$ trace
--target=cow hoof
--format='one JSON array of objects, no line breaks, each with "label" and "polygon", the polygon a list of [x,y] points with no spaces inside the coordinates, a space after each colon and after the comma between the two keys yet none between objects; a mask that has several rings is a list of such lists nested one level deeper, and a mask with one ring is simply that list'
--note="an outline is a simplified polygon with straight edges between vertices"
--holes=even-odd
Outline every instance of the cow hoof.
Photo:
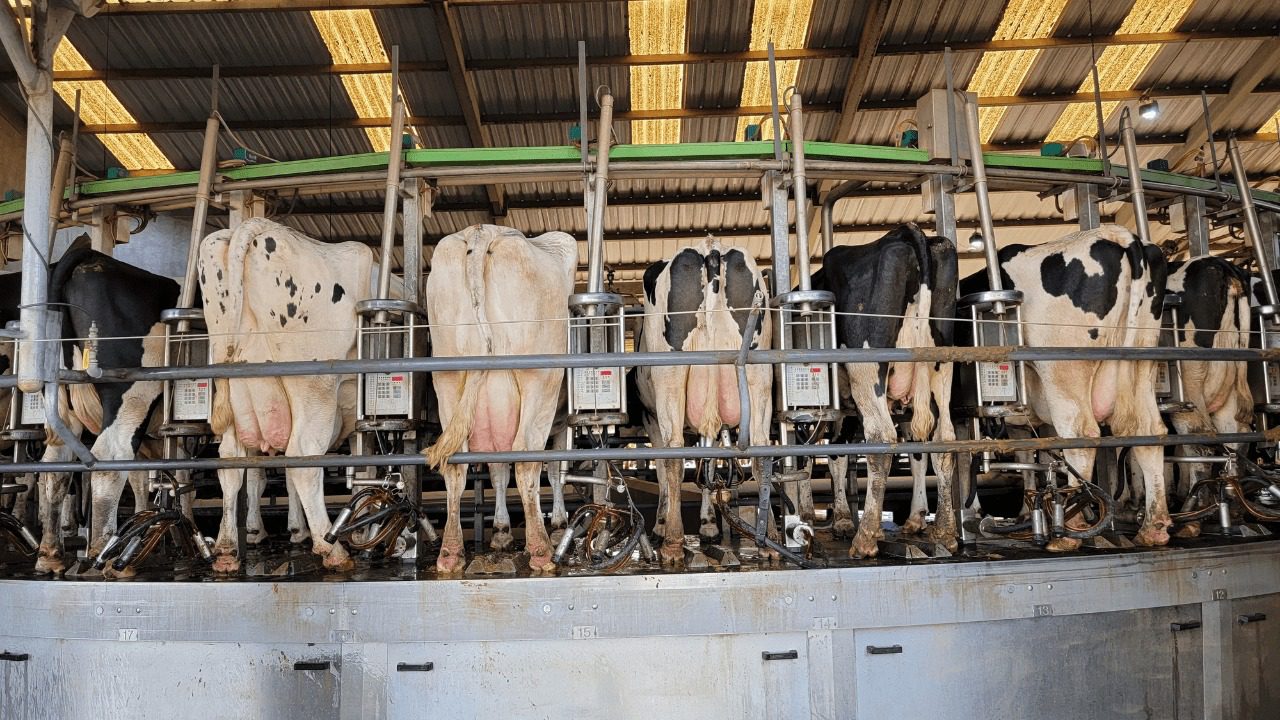
[{"label": "cow hoof", "polygon": [[542,544],[540,545],[531,545],[526,548],[529,554],[529,565],[530,569],[536,572],[546,572],[548,568],[555,569],[555,564],[551,561],[552,549],[549,544]]},{"label": "cow hoof", "polygon": [[699,536],[701,540],[708,542],[714,542],[719,539],[721,534],[720,527],[716,524],[714,520],[708,520],[704,519],[699,529]]},{"label": "cow hoof", "polygon": [[246,533],[246,543],[250,545],[259,545],[267,539],[267,533],[261,529],[253,530],[255,529],[249,529]]},{"label": "cow hoof", "polygon": [[109,565],[103,569],[103,577],[107,579],[128,579],[137,576],[137,570],[131,566],[127,566],[121,570],[117,570]]},{"label": "cow hoof", "polygon": [[215,573],[235,573],[239,571],[241,567],[240,561],[236,555],[232,553],[218,553],[213,561],[212,568]]},{"label": "cow hoof", "polygon": [[490,543],[490,547],[493,551],[504,552],[509,551],[513,543],[513,537],[509,528],[495,529]]},{"label": "cow hoof", "polygon": [[341,573],[348,572],[354,569],[355,564],[349,555],[343,553],[340,555],[326,555],[323,559],[323,565],[329,571]]},{"label": "cow hoof", "polygon": [[850,557],[856,559],[868,559],[876,557],[879,551],[878,542],[877,538],[859,533],[854,537],[850,551]]},{"label": "cow hoof", "polygon": [[1182,525],[1177,528],[1172,536],[1184,539],[1188,539],[1198,537],[1201,533],[1201,522],[1191,522]]},{"label": "cow hoof", "polygon": [[682,566],[684,562],[684,548],[682,544],[670,545],[664,543],[659,550],[659,557],[660,561],[663,566],[676,567]]},{"label": "cow hoof", "polygon": [[465,553],[461,545],[451,547],[442,547],[438,556],[436,566],[437,572],[443,575],[450,575],[461,574],[464,568],[465,562]]},{"label": "cow hoof", "polygon": [[310,536],[309,529],[305,528],[292,528],[289,530],[290,534],[290,542],[296,544],[300,544],[306,541]]},{"label": "cow hoof", "polygon": [[959,545],[956,532],[954,527],[943,527],[936,525],[929,527],[926,533],[927,538],[935,544],[944,546],[949,552],[954,553],[958,551]]},{"label": "cow hoof", "polygon": [[923,513],[917,513],[909,516],[905,523],[901,526],[900,533],[906,535],[917,535],[923,532],[926,526]]},{"label": "cow hoof", "polygon": [[37,573],[60,574],[66,569],[60,551],[42,547],[39,551],[39,555],[35,565],[35,569]]},{"label": "cow hoof", "polygon": [[1079,550],[1082,544],[1081,540],[1065,537],[1060,538],[1055,538],[1049,541],[1045,549],[1050,552],[1054,553],[1073,552]]},{"label": "cow hoof", "polygon": [[856,531],[856,526],[852,519],[848,517],[839,517],[835,519],[832,528],[833,536],[838,539],[844,539],[852,537]]},{"label": "cow hoof", "polygon": [[1142,526],[1134,539],[1135,544],[1147,547],[1155,547],[1167,545],[1170,537],[1164,527],[1148,526]]},{"label": "cow hoof", "polygon": [[759,549],[759,559],[762,564],[775,565],[781,563],[781,554],[776,550],[770,547],[766,546]]}]

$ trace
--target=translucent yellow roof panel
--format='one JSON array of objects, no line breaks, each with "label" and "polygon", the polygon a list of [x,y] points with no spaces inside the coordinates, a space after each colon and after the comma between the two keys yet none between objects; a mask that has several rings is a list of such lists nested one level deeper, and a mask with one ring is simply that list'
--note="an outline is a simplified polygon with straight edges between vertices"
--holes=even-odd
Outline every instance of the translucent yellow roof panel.
[{"label": "translucent yellow roof panel", "polygon": [[[328,50],[333,64],[384,64],[390,61],[371,11],[359,9],[355,10],[325,10],[311,11],[311,16]],[[392,98],[392,76],[388,73],[344,74],[339,76],[358,118],[383,118],[389,115]],[[373,150],[382,151],[390,147],[390,128],[365,128]]]},{"label": "translucent yellow roof panel", "polygon": [[[1100,91],[1130,91],[1159,51],[1161,45],[1140,44],[1106,47],[1096,61]],[[1195,0],[1137,0],[1117,32],[1118,35],[1169,32],[1175,31]],[[1046,140],[1068,140],[1096,134],[1096,114],[1092,103],[1076,103],[1068,106],[1048,134]],[[1088,75],[1080,85],[1078,93],[1093,93],[1093,79]],[[1103,102],[1103,119],[1108,117],[1119,107],[1119,102]]]},{"label": "translucent yellow roof panel", "polygon": [[[53,88],[68,106],[74,107],[76,92],[80,92],[80,118],[86,124],[132,124],[138,122],[103,81],[56,81]],[[127,169],[170,170],[175,169],[170,161],[147,134],[139,133],[105,134],[96,136],[113,156]],[[54,71],[93,69],[68,38],[58,44],[54,59]]]},{"label": "translucent yellow roof panel", "polygon": [[[984,53],[968,85],[968,90],[982,96],[1008,96],[1018,94],[1027,75],[1042,51],[1033,49],[994,53]],[[1010,0],[994,35],[993,40],[1030,39],[1051,37],[1068,0]],[[980,137],[984,143],[990,141],[1006,111],[1005,107],[986,107],[979,110]]]},{"label": "translucent yellow roof panel", "polygon": [[[687,13],[687,0],[628,0],[629,51],[633,55],[677,54],[686,52]],[[682,108],[684,71],[683,65],[646,65],[630,67],[630,105],[633,110],[669,110]],[[657,144],[680,142],[681,121],[677,119],[635,121],[631,123],[632,142],[638,144]]]},{"label": "translucent yellow roof panel", "polygon": [[[805,47],[812,10],[813,0],[756,0],[752,15],[750,49],[756,51],[765,51],[771,41],[777,49],[797,49]],[[740,106],[767,106],[771,104],[768,63],[759,61],[746,63]],[[799,60],[776,62],[779,101],[786,89],[794,85],[798,76]],[[763,119],[743,116],[738,118],[733,140],[743,140],[747,124],[761,123],[762,139],[773,139],[773,123]]]}]

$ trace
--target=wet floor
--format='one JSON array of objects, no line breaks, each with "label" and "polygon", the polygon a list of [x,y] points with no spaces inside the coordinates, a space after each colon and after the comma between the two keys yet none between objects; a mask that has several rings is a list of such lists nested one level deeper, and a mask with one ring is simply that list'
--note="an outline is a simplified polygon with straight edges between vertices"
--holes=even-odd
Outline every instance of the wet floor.
[{"label": "wet floor", "polygon": [[[339,573],[325,570],[311,553],[282,539],[270,539],[248,551],[240,573],[219,575],[203,562],[157,558],[131,578],[113,580],[117,582],[215,582],[296,581],[303,582],[388,581],[458,579],[459,575],[441,576],[434,569],[435,549],[428,550],[417,564],[380,556],[356,555],[354,570]],[[901,537],[895,532],[888,532],[879,557],[865,561],[848,558],[849,540],[833,538],[829,531],[819,531],[808,561],[817,567],[842,568],[894,566],[916,564],[991,562],[1073,556],[1137,553],[1274,542],[1280,552],[1280,534],[1252,537],[1227,537],[1206,534],[1194,539],[1173,538],[1166,548],[1104,548],[1084,547],[1075,553],[1052,554],[1028,542],[1000,539],[981,539],[952,555],[918,538]],[[699,544],[694,538],[688,538],[685,566],[672,568],[636,559],[611,575],[780,571],[800,571],[793,563],[765,561],[752,541],[741,539],[712,546]],[[517,552],[468,554],[468,570],[462,578],[513,579],[547,576],[530,570],[526,553]],[[31,569],[35,561],[15,557],[0,566],[0,577],[8,579],[102,581],[102,574],[91,571],[79,573],[74,566],[66,576],[37,575]],[[604,575],[567,563],[554,574],[565,577]],[[1271,530],[1280,533],[1280,526]]]}]

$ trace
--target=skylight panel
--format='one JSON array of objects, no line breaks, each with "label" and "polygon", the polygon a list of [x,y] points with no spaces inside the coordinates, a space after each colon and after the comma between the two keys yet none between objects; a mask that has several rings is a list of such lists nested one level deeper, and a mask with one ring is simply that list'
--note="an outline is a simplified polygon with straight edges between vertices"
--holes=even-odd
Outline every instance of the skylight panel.
[{"label": "skylight panel", "polygon": [[[995,52],[984,53],[968,85],[968,90],[980,96],[1015,96],[1042,51],[1037,49]],[[992,40],[1032,39],[1051,37],[1068,0],[1010,0]],[[1006,111],[1007,107],[984,107],[979,109],[980,138],[985,144],[990,141]]]},{"label": "skylight panel", "polygon": [[[750,50],[764,52],[772,41],[776,49],[802,49],[807,39],[813,0],[756,0],[752,16]],[[740,107],[770,106],[771,102],[768,61],[753,61],[746,64]],[[779,101],[783,101],[782,93],[797,82],[799,60],[776,61]],[[743,140],[747,124],[761,123],[761,139],[773,139],[772,120],[756,117],[743,116],[738,118],[734,139]]]},{"label": "skylight panel", "polygon": [[[634,55],[665,54],[678,54],[686,52],[687,16],[687,0],[628,0],[629,52]],[[680,64],[630,66],[630,105],[632,110],[673,110],[682,108],[683,97],[684,66]],[[631,120],[631,140],[637,144],[665,144],[679,142],[681,127],[680,119]]]}]

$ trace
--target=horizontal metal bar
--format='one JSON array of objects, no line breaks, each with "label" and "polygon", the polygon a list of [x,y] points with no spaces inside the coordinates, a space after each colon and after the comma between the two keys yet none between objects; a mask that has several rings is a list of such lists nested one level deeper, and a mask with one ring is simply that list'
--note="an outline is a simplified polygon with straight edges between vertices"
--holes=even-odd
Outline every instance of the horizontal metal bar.
[{"label": "horizontal metal bar", "polygon": [[[742,460],[755,458],[938,453],[943,452],[1013,452],[1021,450],[1068,449],[1184,445],[1219,445],[1280,440],[1280,427],[1266,432],[1082,438],[1053,437],[1020,439],[946,441],[914,441],[809,445],[760,445],[741,450],[730,447],[663,447],[609,448],[456,453],[447,460],[452,464],[618,460],[622,461],[703,458]],[[427,458],[421,453],[365,456],[325,455],[291,457],[265,456],[169,460],[125,460],[99,461],[91,467],[79,462],[33,462],[0,464],[0,474],[19,474],[35,472],[101,472],[203,470],[252,468],[425,466]]]},{"label": "horizontal metal bar", "polygon": [[1242,625],[1256,622],[1265,621],[1267,618],[1267,614],[1260,612],[1254,612],[1256,613],[1242,614],[1237,617],[1237,622]]},{"label": "horizontal metal bar", "polygon": [[[737,361],[737,350],[680,352],[635,352],[584,354],[545,354],[498,356],[429,357],[228,364],[188,367],[154,367],[104,370],[100,378],[91,378],[82,371],[62,371],[59,380],[72,383],[106,383],[190,379],[268,377],[389,372],[447,372],[489,369],[493,370],[554,369],[620,366],[627,367],[731,365]],[[992,346],[986,347],[850,348],[816,350],[758,350],[747,353],[746,364],[827,363],[1062,361],[1149,360],[1280,361],[1280,349],[1228,348],[1105,348]],[[16,386],[15,376],[0,376],[0,388]]]},{"label": "horizontal metal bar", "polygon": [[427,672],[432,671],[434,667],[433,662],[419,663],[420,664],[406,663],[397,663],[396,668],[397,672]]},{"label": "horizontal metal bar", "polygon": [[1198,629],[1202,627],[1201,621],[1186,621],[1182,622],[1172,622],[1169,629],[1173,632],[1177,632],[1189,630]]}]

